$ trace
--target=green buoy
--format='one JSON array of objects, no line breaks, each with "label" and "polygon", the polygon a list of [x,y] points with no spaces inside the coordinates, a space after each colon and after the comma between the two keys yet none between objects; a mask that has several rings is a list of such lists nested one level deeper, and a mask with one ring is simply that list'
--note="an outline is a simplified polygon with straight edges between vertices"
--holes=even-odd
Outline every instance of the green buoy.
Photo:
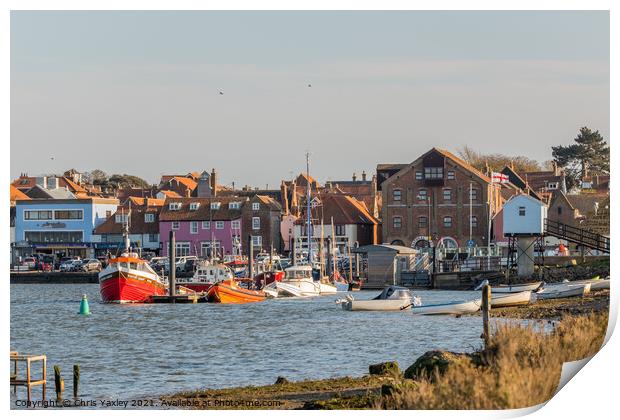
[{"label": "green buoy", "polygon": [[81,301],[80,306],[79,314],[82,315],[90,315],[89,305],[86,294],[84,294]]}]

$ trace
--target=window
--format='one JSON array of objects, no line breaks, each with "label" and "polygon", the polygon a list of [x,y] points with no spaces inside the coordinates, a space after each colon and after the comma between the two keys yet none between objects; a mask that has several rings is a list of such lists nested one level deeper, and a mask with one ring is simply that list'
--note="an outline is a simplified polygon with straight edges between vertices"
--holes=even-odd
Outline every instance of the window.
[{"label": "window", "polygon": [[176,221],[173,221],[171,225],[171,229],[174,230],[179,230],[180,226],[180,222]]},{"label": "window", "polygon": [[562,213],[562,208],[560,205],[557,209],[558,216],[559,215],[563,214]]},{"label": "window", "polygon": [[179,210],[181,207],[181,203],[177,202],[173,202],[169,203],[169,210],[174,211]]},{"label": "window", "polygon": [[478,195],[478,190],[473,188],[469,190],[470,200],[473,201],[477,201]]},{"label": "window", "polygon": [[187,256],[190,255],[190,243],[188,242],[176,242],[175,247],[176,258],[177,257]]},{"label": "window", "polygon": [[455,172],[453,171],[448,171],[447,174],[447,179],[450,180],[455,180]]},{"label": "window", "polygon": [[24,240],[33,243],[79,243],[83,242],[83,233],[80,231],[24,231]]},{"label": "window", "polygon": [[239,230],[241,228],[239,220],[233,220],[231,223],[231,228],[234,230]]},{"label": "window", "polygon": [[418,197],[417,195],[418,200],[422,201],[426,201],[428,197],[427,192],[428,191],[424,189],[420,189],[418,192]]},{"label": "window", "polygon": [[255,202],[253,203],[252,204],[252,209],[253,211],[257,211],[260,210],[260,203]]},{"label": "window", "polygon": [[418,180],[423,180],[423,175],[422,171],[416,171],[415,174],[415,179]]},{"label": "window", "polygon": [[218,210],[220,207],[221,203],[219,202],[212,202],[210,206],[211,210]]},{"label": "window", "polygon": [[443,179],[443,168],[441,167],[425,167],[424,170],[424,178],[427,180],[432,180]]},{"label": "window", "polygon": [[155,214],[153,213],[146,213],[145,216],[145,223],[153,223],[155,220]]},{"label": "window", "polygon": [[159,238],[157,233],[149,233],[148,237],[149,242],[159,242]]},{"label": "window", "polygon": [[393,218],[393,227],[397,229],[400,229],[402,226],[402,218],[399,216],[397,216]]},{"label": "window", "polygon": [[525,216],[526,214],[526,208],[524,207],[520,207],[518,208],[519,216]]},{"label": "window", "polygon": [[111,216],[111,212],[110,210],[106,210],[105,214],[107,219],[108,218]]},{"label": "window", "polygon": [[202,221],[202,229],[206,230],[210,230],[211,226],[210,225],[210,221]]},{"label": "window", "polygon": [[52,218],[52,211],[50,210],[30,210],[28,211],[24,211],[24,220],[51,220]]},{"label": "window", "polygon": [[230,202],[229,205],[229,209],[233,209],[236,210],[240,209],[240,203],[238,202]]},{"label": "window", "polygon": [[194,211],[198,209],[200,204],[195,202],[191,203],[190,204],[189,210]]},{"label": "window", "polygon": [[549,185],[547,186],[549,190],[557,190],[558,188],[558,183],[556,182],[552,182],[547,184]]},{"label": "window", "polygon": [[262,236],[252,236],[252,243],[254,247],[261,247],[262,245]]},{"label": "window", "polygon": [[418,217],[418,227],[420,228],[424,228],[428,227],[428,218],[425,216],[422,216]]},{"label": "window", "polygon": [[260,229],[260,217],[253,217],[252,220],[252,228],[253,230],[257,230]]},{"label": "window", "polygon": [[219,230],[224,229],[224,221],[216,221],[215,226],[216,229]]},{"label": "window", "polygon": [[115,217],[115,222],[118,223],[126,223],[128,220],[128,215],[126,214],[116,214]]},{"label": "window", "polygon": [[450,202],[452,199],[452,190],[450,189],[444,189],[443,192],[443,200],[446,202]]},{"label": "window", "polygon": [[470,221],[470,226],[474,228],[478,226],[478,223],[477,216],[471,216]]},{"label": "window", "polygon": [[194,221],[190,222],[190,233],[193,234],[197,234],[198,232],[198,223],[197,221]]},{"label": "window", "polygon": [[335,225],[335,235],[338,236],[346,236],[346,226],[344,225]]},{"label": "window", "polygon": [[59,220],[81,220],[83,217],[83,211],[81,210],[58,210],[54,211],[54,219]]},{"label": "window", "polygon": [[216,251],[221,248],[221,244],[219,240],[213,240],[215,241],[201,242],[201,255],[204,257],[211,257],[211,251],[212,245],[213,245]]},{"label": "window", "polygon": [[398,202],[400,202],[402,197],[402,191],[399,189],[397,189],[393,191],[393,201]]},{"label": "window", "polygon": [[452,227],[452,217],[450,216],[445,216],[443,219],[443,221],[444,227],[448,228]]}]

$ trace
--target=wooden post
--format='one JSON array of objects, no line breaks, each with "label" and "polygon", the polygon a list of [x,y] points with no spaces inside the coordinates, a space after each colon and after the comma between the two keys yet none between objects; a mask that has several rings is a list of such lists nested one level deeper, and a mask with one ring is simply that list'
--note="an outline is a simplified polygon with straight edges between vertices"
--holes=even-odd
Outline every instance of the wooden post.
[{"label": "wooden post", "polygon": [[30,361],[31,360],[27,359],[26,373],[27,389],[27,401],[30,402],[31,400],[31,386],[30,384],[31,380]]},{"label": "wooden post", "polygon": [[332,279],[334,274],[333,271],[332,258],[333,260],[332,251],[333,247],[331,239],[331,235],[326,238],[327,250],[327,264],[326,268],[327,274],[331,280],[331,277]]},{"label": "wooden post", "polygon": [[[64,388],[64,381],[61,376],[60,368],[58,365],[54,365],[55,386],[56,392],[56,397],[58,401],[62,400],[62,395]],[[29,388],[28,393],[30,393],[30,389]]]},{"label": "wooden post", "polygon": [[248,244],[249,248],[248,263],[248,268],[249,278],[252,279],[254,278],[254,269],[253,250],[253,246],[252,235],[248,235]]},{"label": "wooden post", "polygon": [[169,292],[169,296],[172,297],[175,295],[176,283],[176,249],[175,232],[171,230],[169,234]]},{"label": "wooden post", "polygon": [[491,308],[491,286],[488,284],[482,287],[482,303],[481,310],[482,308],[483,328],[483,336],[486,348],[490,342],[489,323],[489,312]]},{"label": "wooden post", "polygon": [[79,365],[74,365],[73,368],[73,393],[74,399],[78,398],[79,381],[80,375],[80,369]]}]

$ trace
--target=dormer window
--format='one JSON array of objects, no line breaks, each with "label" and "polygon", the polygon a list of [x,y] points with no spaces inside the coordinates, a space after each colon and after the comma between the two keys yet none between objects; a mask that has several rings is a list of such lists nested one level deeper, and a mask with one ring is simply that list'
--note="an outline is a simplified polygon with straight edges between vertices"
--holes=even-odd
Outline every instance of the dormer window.
[{"label": "dormer window", "polygon": [[115,218],[116,223],[123,223],[127,222],[128,218],[128,215],[126,214],[117,214],[116,213]]},{"label": "dormer window", "polygon": [[155,214],[153,213],[146,213],[145,216],[145,223],[153,223],[155,220]]},{"label": "dormer window", "polygon": [[260,209],[260,203],[254,202],[256,203],[252,203],[252,210],[255,211],[261,210]]},{"label": "dormer window", "polygon": [[211,210],[218,210],[220,207],[221,203],[219,202],[212,202],[210,206]]},{"label": "dormer window", "polygon": [[200,204],[195,202],[191,202],[193,203],[190,203],[190,210],[193,211],[197,210],[198,209]]},{"label": "dormer window", "polygon": [[171,202],[173,203],[169,203],[169,210],[176,211],[176,210],[180,210],[181,206],[181,203],[177,202]]},{"label": "dormer window", "polygon": [[229,209],[233,209],[236,210],[240,209],[240,203],[238,202],[230,202],[229,205]]}]

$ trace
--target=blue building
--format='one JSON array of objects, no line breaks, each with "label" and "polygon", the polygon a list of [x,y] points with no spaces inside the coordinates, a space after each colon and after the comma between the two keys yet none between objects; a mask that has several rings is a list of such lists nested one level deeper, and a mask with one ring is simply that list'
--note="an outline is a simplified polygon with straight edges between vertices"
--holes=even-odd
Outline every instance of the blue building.
[{"label": "blue building", "polygon": [[15,258],[22,257],[38,253],[52,254],[59,257],[66,256],[79,256],[83,258],[94,257],[93,230],[115,212],[119,203],[117,199],[90,197],[71,199],[44,199],[16,200],[15,231],[15,241],[13,245]]}]

